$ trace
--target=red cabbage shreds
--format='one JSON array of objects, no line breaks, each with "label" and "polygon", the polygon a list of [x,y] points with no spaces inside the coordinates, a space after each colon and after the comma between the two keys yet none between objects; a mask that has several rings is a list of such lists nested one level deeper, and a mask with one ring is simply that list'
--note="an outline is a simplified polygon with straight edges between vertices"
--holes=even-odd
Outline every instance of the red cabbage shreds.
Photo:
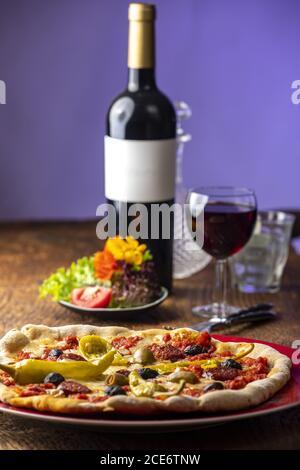
[{"label": "red cabbage shreds", "polygon": [[132,307],[144,305],[155,300],[160,296],[161,290],[154,267],[154,263],[151,261],[147,261],[141,265],[139,270],[125,263],[120,263],[123,269],[122,275],[117,275],[113,281],[112,290],[112,300],[109,307]]}]

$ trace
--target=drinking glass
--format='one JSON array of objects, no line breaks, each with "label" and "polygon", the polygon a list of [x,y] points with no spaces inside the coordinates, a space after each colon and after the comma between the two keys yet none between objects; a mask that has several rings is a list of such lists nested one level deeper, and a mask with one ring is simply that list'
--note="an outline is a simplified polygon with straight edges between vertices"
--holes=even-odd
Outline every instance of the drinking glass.
[{"label": "drinking glass", "polygon": [[277,292],[280,288],[283,271],[288,257],[290,240],[292,229],[295,219],[295,215],[279,211],[267,211],[258,213],[254,232],[249,242],[244,249],[230,260],[230,264],[233,281],[238,287],[241,292],[250,293],[262,292],[263,293],[272,293]]},{"label": "drinking glass", "polygon": [[[201,316],[224,321],[228,315],[238,310],[236,307],[227,305],[227,286],[228,258],[241,250],[250,238],[256,221],[257,207],[255,193],[248,188],[227,186],[215,186],[213,187],[200,187],[190,190],[187,197],[187,204],[189,219],[189,227],[196,242],[203,243],[203,250],[216,259],[216,276],[215,301],[211,304],[194,307],[193,312]],[[197,236],[201,232],[203,236]]]}]

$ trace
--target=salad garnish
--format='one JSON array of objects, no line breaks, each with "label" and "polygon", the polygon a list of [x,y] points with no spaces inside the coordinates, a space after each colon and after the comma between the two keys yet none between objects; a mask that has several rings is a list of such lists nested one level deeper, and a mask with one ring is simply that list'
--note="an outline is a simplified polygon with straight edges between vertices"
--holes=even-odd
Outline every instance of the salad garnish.
[{"label": "salad garnish", "polygon": [[107,307],[119,308],[140,306],[156,300],[159,296],[161,291],[155,271],[152,255],[146,244],[140,243],[131,236],[124,238],[117,236],[106,241],[104,249],[91,256],[79,259],[68,268],[62,267],[45,279],[39,289],[41,299],[50,296],[55,301],[65,301],[88,308]]}]

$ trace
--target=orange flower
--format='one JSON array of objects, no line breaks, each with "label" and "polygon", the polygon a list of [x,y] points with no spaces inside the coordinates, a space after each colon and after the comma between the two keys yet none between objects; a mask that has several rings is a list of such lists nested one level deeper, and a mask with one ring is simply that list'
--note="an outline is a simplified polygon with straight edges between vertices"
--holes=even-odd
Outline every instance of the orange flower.
[{"label": "orange flower", "polygon": [[106,250],[105,251],[101,251],[96,253],[94,257],[94,261],[95,273],[96,278],[103,280],[109,280],[111,279],[113,274],[118,270],[118,267],[115,259],[111,252],[110,252]]}]

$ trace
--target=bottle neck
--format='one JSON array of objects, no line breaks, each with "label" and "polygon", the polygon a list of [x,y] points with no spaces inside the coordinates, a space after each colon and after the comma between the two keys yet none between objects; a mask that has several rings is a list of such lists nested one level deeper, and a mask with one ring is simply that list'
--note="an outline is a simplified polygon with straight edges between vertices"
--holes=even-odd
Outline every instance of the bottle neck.
[{"label": "bottle neck", "polygon": [[155,15],[152,7],[143,4],[131,4],[129,16],[128,52],[128,87],[129,91],[137,91],[143,89],[151,89],[156,87],[155,82],[155,75],[154,71],[155,67],[155,40],[154,21]]},{"label": "bottle neck", "polygon": [[129,68],[128,71],[128,90],[131,92],[142,90],[148,90],[156,88],[155,76],[155,72],[154,68],[147,68],[143,69]]}]

